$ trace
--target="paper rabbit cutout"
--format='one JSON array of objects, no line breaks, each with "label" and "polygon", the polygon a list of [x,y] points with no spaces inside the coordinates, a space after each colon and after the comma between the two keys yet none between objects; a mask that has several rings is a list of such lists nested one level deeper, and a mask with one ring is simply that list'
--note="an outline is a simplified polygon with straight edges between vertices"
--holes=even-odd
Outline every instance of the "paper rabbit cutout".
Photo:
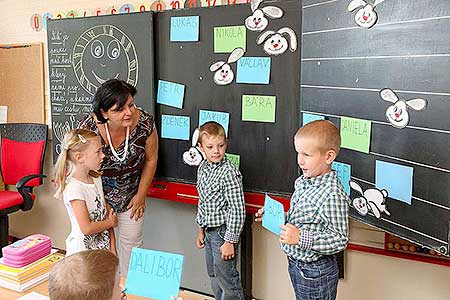
[{"label": "paper rabbit cutout", "polygon": [[196,128],[192,136],[192,144],[189,150],[185,151],[183,154],[183,162],[190,166],[199,166],[204,159],[204,155],[203,153],[198,146],[198,141],[200,132],[198,128]]},{"label": "paper rabbit cutout", "polygon": [[370,188],[363,192],[361,186],[357,182],[350,180],[349,184],[351,188],[358,192],[362,196],[352,199],[352,205],[355,209],[360,215],[365,216],[370,212],[372,212],[376,218],[381,219],[381,213],[385,213],[386,215],[390,216],[390,214],[386,207],[385,199],[388,195],[387,191],[383,189],[381,190],[374,188]]},{"label": "paper rabbit cutout", "polygon": [[[264,32],[257,37],[257,44],[259,45],[264,42],[263,48],[266,53],[270,55],[279,55],[285,52],[289,48],[291,52],[296,51],[297,47],[297,40],[295,32],[291,28],[285,27],[280,29],[276,32],[268,30]],[[287,39],[282,35],[289,35],[289,44]]]},{"label": "paper rabbit cutout", "polygon": [[363,0],[352,0],[349,4],[347,8],[349,12],[353,11],[358,8],[361,7],[357,12],[355,16],[355,21],[359,27],[369,28],[372,27],[376,22],[378,18],[377,13],[373,10],[376,6],[385,0],[375,0],[373,4],[368,3]]},{"label": "paper rabbit cutout", "polygon": [[234,73],[229,63],[233,63],[239,60],[244,54],[244,50],[241,48],[235,48],[231,53],[226,63],[223,61],[219,61],[215,63],[210,66],[210,71],[215,72],[213,79],[217,85],[228,85],[233,81],[234,77]]},{"label": "paper rabbit cutout", "polygon": [[263,31],[267,26],[269,22],[265,16],[274,19],[283,17],[283,12],[280,8],[273,6],[268,6],[258,9],[259,6],[262,0],[251,0],[251,9],[253,14],[245,19],[245,24],[246,28],[251,31],[257,31],[255,32]]},{"label": "paper rabbit cutout", "polygon": [[390,102],[395,104],[388,107],[385,114],[386,118],[391,124],[393,127],[401,129],[407,126],[410,118],[407,109],[410,108],[419,111],[423,110],[427,106],[427,102],[425,99],[417,98],[409,100],[400,100],[393,90],[388,88],[380,90],[380,95],[383,100]]}]

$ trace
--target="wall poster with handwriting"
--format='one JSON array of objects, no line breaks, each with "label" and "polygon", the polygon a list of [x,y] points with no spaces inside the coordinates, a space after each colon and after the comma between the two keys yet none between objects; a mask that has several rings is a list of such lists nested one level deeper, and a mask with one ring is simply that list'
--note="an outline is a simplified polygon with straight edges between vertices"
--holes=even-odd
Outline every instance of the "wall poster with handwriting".
[{"label": "wall poster with handwriting", "polygon": [[55,162],[61,150],[61,143],[65,133],[78,126],[79,121],[92,111],[93,98],[99,86],[109,79],[115,78],[123,80],[136,87],[138,92],[135,97],[136,105],[154,115],[154,71],[153,58],[154,54],[153,39],[153,12],[140,13],[115,15],[73,19],[49,20],[47,33],[50,95],[53,137],[53,158]]}]

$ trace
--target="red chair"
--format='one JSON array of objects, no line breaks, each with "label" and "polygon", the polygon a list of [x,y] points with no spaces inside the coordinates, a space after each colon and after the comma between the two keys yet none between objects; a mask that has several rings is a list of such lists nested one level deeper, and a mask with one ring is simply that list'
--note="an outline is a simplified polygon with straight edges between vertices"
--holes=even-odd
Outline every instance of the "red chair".
[{"label": "red chair", "polygon": [[[8,215],[19,210],[27,211],[31,209],[34,202],[35,196],[32,192],[33,187],[38,186],[42,184],[42,180],[46,177],[43,173],[43,166],[48,134],[48,126],[43,124],[15,123],[10,123],[6,124],[0,124],[1,150],[1,172],[5,185],[16,185],[17,191],[8,190],[0,191],[0,247],[8,246]],[[2,253],[0,251],[0,258]]]}]

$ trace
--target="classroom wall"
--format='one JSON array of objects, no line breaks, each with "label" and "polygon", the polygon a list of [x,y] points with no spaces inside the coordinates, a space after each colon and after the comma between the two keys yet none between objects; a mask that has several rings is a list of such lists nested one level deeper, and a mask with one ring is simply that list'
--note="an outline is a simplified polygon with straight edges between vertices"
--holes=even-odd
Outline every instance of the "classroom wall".
[{"label": "classroom wall", "polygon": [[[450,267],[436,265],[360,252],[354,251],[346,251],[346,278],[339,282],[338,300],[404,299],[413,300],[425,299],[430,300],[450,299]],[[107,8],[113,5],[119,7],[126,2],[110,2],[102,0],[59,1],[55,0],[39,1],[22,1],[2,0],[1,4],[0,19],[0,44],[41,42],[46,43],[46,31],[34,32],[29,24],[33,13],[58,12],[66,12],[71,9],[80,10],[84,9],[91,10],[97,7]],[[280,248],[275,236],[261,228],[259,224],[253,224],[253,294],[257,299],[277,300],[294,299],[287,271],[286,259]],[[64,240],[70,231],[70,225],[64,205],[52,197],[54,191],[49,179],[43,186],[36,189],[37,197],[35,205],[31,211],[13,213],[10,218],[10,233],[19,237],[38,232],[49,235],[56,247],[65,248]],[[379,247],[383,244],[383,232],[352,222],[351,229],[351,241]],[[48,175],[52,174],[51,153],[52,146],[51,141],[48,146],[44,172]],[[46,122],[50,125],[48,81],[46,82]],[[148,6],[152,1],[142,1],[131,3],[136,6],[144,3]]]}]

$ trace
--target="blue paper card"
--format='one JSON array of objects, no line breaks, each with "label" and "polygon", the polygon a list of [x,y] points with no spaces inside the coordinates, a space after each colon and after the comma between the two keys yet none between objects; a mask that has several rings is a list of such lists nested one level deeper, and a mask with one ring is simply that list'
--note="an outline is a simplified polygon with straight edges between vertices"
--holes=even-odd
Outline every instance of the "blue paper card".
[{"label": "blue paper card", "polygon": [[266,194],[265,196],[264,211],[262,222],[262,226],[275,234],[280,235],[281,231],[280,225],[285,225],[285,216],[284,209],[283,205]]},{"label": "blue paper card", "polygon": [[171,17],[170,41],[174,42],[178,42],[199,41],[199,16],[187,16],[183,17]]},{"label": "blue paper card", "polygon": [[313,121],[318,120],[323,120],[325,119],[324,116],[312,114],[306,113],[302,113],[303,121],[303,126]]},{"label": "blue paper card", "polygon": [[223,126],[227,137],[228,137],[229,117],[230,114],[226,112],[211,111],[205,110],[200,110],[199,113],[199,126],[200,126],[209,121],[214,121],[222,125]]},{"label": "blue paper card", "polygon": [[183,255],[145,249],[135,247],[132,249],[126,283],[126,287],[127,293],[155,299],[170,300],[172,296],[177,297],[179,292],[183,265]]},{"label": "blue paper card", "polygon": [[333,162],[332,165],[332,169],[336,171],[337,175],[347,194],[350,195],[350,187],[349,183],[351,175],[351,165],[339,162]]},{"label": "blue paper card", "polygon": [[183,106],[184,92],[185,86],[181,84],[165,81],[160,79],[158,82],[157,103],[179,108],[181,109]]},{"label": "blue paper card", "polygon": [[270,79],[271,61],[271,57],[243,57],[237,61],[237,75],[236,82],[239,83],[262,84],[269,84]]},{"label": "blue paper card", "polygon": [[412,190],[413,178],[413,168],[409,167],[377,160],[376,163],[376,179],[375,184],[376,188],[381,189],[386,189],[388,192],[388,197],[404,202],[411,205]]},{"label": "blue paper card", "polygon": [[161,137],[164,138],[184,140],[190,140],[190,117],[185,116],[167,115],[162,115],[161,122]]}]

